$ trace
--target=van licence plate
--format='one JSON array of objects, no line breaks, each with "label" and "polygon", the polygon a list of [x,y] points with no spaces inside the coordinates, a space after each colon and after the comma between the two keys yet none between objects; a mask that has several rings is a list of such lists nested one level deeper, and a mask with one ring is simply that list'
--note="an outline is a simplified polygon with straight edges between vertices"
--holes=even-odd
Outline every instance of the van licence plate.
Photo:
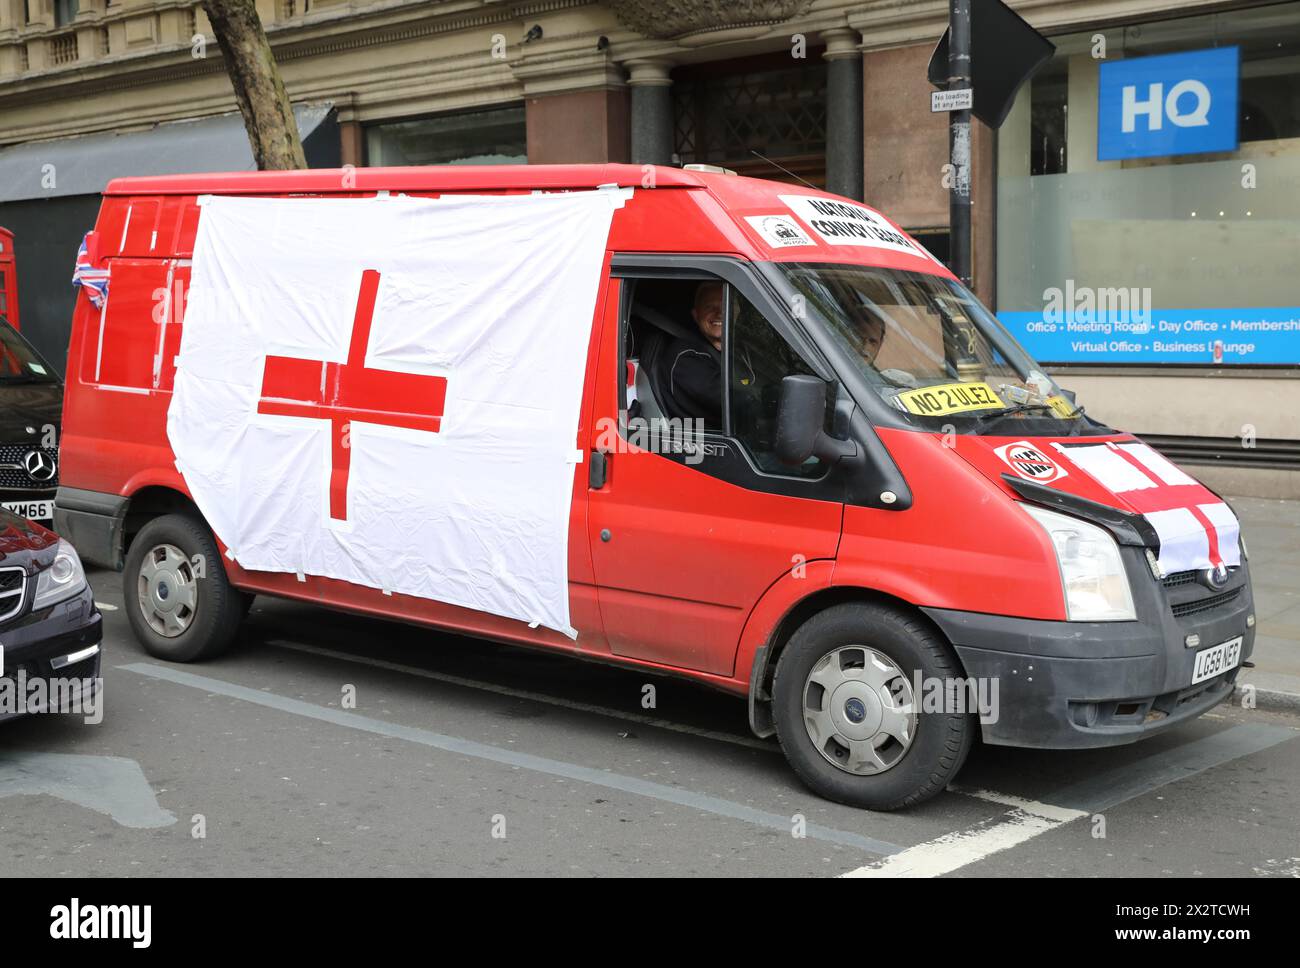
[{"label": "van licence plate", "polygon": [[5,502],[1,505],[4,509],[30,520],[42,521],[47,520],[53,520],[54,500],[37,500],[39,501],[15,502]]},{"label": "van licence plate", "polygon": [[1193,685],[1235,668],[1240,661],[1243,637],[1239,636],[1220,644],[1206,649],[1196,654],[1192,683]]}]

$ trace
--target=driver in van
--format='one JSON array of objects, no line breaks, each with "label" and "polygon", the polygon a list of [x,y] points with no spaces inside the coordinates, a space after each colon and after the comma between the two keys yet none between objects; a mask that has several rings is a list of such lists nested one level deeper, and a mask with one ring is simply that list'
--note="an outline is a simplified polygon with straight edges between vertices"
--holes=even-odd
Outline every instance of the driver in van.
[{"label": "driver in van", "polygon": [[703,420],[706,428],[719,429],[722,425],[722,349],[724,313],[724,291],[722,282],[705,281],[696,288],[691,312],[696,331],[688,337],[676,337],[667,347],[665,357],[668,363],[667,398],[662,404],[670,417]]}]

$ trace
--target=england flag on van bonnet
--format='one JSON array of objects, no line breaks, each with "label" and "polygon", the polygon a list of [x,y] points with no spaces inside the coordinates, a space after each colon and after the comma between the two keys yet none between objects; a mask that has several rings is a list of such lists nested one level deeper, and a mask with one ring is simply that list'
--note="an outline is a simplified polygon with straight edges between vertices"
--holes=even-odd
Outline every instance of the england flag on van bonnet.
[{"label": "england flag on van bonnet", "polygon": [[1133,440],[1095,444],[1056,444],[1052,445],[1076,467],[1122,501],[1129,509],[1143,515],[1155,530],[1160,540],[1159,563],[1164,574],[1196,569],[1240,566],[1239,524],[1230,508],[1210,491],[1146,444]]},{"label": "england flag on van bonnet", "polygon": [[353,199],[202,198],[189,298],[167,428],[176,462],[198,506],[233,559],[245,569],[326,577],[474,609],[575,635],[569,620],[567,554],[579,411],[594,309],[613,211],[627,196],[622,190],[523,196]]}]

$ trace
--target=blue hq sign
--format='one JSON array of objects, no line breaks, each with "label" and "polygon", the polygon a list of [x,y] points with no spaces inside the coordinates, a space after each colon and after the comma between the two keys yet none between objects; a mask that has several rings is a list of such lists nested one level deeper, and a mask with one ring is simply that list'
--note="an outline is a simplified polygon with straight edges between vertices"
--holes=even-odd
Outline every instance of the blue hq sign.
[{"label": "blue hq sign", "polygon": [[1098,161],[1236,150],[1238,143],[1238,109],[1239,47],[1233,46],[1192,52],[1127,59],[1100,64],[1098,116]]}]

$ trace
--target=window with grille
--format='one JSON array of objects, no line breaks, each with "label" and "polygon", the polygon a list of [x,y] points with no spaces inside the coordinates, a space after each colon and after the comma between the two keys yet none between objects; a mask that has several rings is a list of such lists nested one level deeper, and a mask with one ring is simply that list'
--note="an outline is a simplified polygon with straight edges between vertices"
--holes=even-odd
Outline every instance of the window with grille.
[{"label": "window with grille", "polygon": [[[721,64],[707,65],[701,69],[680,69],[674,75],[675,148],[681,163],[712,163],[741,173],[781,181],[795,181],[770,162],[818,186],[825,186],[827,72],[825,62],[811,53],[798,67],[763,67],[751,64],[736,65],[741,69],[729,71]],[[762,161],[754,151],[772,160]]]}]

